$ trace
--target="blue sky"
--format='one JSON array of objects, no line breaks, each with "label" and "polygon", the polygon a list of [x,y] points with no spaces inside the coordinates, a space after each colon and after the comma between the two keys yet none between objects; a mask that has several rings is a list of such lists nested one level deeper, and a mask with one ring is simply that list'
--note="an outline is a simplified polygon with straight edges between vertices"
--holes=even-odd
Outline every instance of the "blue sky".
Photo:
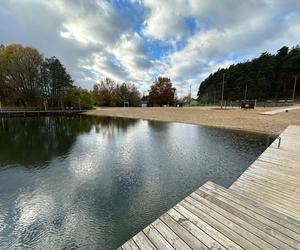
[{"label": "blue sky", "polygon": [[17,43],[35,47],[46,56],[57,56],[65,65],[78,85],[86,88],[91,89],[93,84],[105,77],[109,77],[119,82],[134,82],[143,94],[148,90],[154,79],[159,75],[170,77],[178,91],[179,96],[187,95],[191,84],[194,97],[202,80],[220,67],[226,67],[231,64],[250,59],[265,51],[274,52],[282,46],[291,46],[300,44],[300,0],[250,0],[246,1],[234,0],[163,0],[54,0],[50,1],[34,0],[0,0],[0,43],[6,44]]}]

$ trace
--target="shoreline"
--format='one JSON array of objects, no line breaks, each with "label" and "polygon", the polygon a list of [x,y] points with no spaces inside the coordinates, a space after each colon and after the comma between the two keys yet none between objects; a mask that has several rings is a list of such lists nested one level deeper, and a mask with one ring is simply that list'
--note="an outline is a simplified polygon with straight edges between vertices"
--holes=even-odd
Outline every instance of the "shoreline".
[{"label": "shoreline", "polygon": [[229,109],[225,110],[216,109],[215,107],[206,107],[196,108],[194,107],[178,108],[115,108],[107,107],[109,108],[97,108],[83,113],[84,115],[93,116],[102,116],[126,118],[140,119],[163,122],[175,122],[188,124],[199,125],[207,127],[225,129],[234,131],[252,133],[264,135],[278,136],[288,125],[300,125],[300,110],[292,110],[286,113],[281,113],[274,116],[265,116],[259,114],[263,111],[275,110],[277,108],[258,108],[254,110]]},{"label": "shoreline", "polygon": [[109,117],[133,119],[151,121],[155,122],[172,123],[177,123],[193,125],[198,126],[202,126],[207,128],[222,129],[234,132],[245,132],[251,134],[266,136],[277,136],[281,133],[277,134],[264,132],[256,130],[249,130],[238,128],[214,125],[207,125],[196,123],[189,122],[183,121],[179,121],[163,120],[152,118],[141,118],[127,116],[123,116],[103,115],[97,115],[86,112],[87,113],[81,113],[81,115],[91,116],[98,117]]}]

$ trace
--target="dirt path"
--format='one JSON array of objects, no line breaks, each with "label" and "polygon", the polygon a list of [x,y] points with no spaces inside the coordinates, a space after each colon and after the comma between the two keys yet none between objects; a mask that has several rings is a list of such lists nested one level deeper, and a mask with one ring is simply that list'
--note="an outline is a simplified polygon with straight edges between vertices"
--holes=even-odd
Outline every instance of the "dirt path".
[{"label": "dirt path", "polygon": [[272,108],[259,108],[255,110],[230,109],[224,110],[208,108],[97,108],[97,109],[86,112],[87,115],[105,116],[137,118],[160,121],[177,122],[195,124],[213,127],[218,127],[237,130],[267,134],[279,134],[289,125],[300,125],[300,109],[290,111],[285,113],[281,113],[271,116],[260,115],[260,113],[264,111],[273,110]]},{"label": "dirt path", "polygon": [[269,111],[265,111],[260,113],[262,115],[277,115],[277,114],[285,112],[294,110],[299,109],[300,109],[300,106],[296,106],[292,107],[284,107],[282,108]]}]

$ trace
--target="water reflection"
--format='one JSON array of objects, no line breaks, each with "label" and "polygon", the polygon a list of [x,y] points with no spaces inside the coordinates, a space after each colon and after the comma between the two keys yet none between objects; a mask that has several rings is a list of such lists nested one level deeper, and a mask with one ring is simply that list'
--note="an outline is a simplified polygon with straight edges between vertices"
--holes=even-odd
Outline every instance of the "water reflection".
[{"label": "water reflection", "polygon": [[101,133],[105,135],[111,136],[121,131],[122,132],[126,132],[128,128],[129,128],[133,126],[140,121],[136,119],[109,117],[93,117],[89,119],[91,119],[95,121],[96,127],[96,132],[98,133],[102,132]]},{"label": "water reflection", "polygon": [[0,128],[0,148],[1,152],[0,157],[0,166],[9,165],[20,165],[32,168],[43,166],[52,159],[61,156],[67,155],[70,149],[73,145],[78,135],[85,133],[88,133],[95,128],[96,133],[101,133],[107,136],[111,136],[121,131],[125,132],[131,126],[133,126],[139,121],[134,119],[122,119],[103,117],[89,117],[81,116],[77,117],[71,116],[63,117],[59,117],[21,118],[12,118],[6,119],[2,118],[2,128]]},{"label": "water reflection", "polygon": [[[53,117],[49,118],[6,119],[0,133],[0,166],[3,166],[0,172],[0,249],[22,249],[26,248],[47,249],[114,249],[136,233],[188,194],[208,180],[211,180],[228,187],[264,149],[264,138],[257,136],[182,124],[152,122],[140,120],[100,117]],[[36,166],[47,166],[41,169]],[[18,169],[13,164],[18,164]]]},{"label": "water reflection", "polygon": [[148,123],[149,127],[150,128],[154,131],[160,132],[164,131],[167,131],[169,126],[172,124],[167,122],[166,122],[150,121],[149,119]]}]

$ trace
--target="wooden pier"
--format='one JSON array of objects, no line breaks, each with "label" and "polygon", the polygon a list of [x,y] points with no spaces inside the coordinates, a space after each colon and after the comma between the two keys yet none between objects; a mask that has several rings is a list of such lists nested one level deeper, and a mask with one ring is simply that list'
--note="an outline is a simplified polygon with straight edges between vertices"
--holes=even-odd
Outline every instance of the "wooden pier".
[{"label": "wooden pier", "polygon": [[230,188],[232,190],[246,196],[251,199],[300,221],[300,126],[290,126],[280,135],[281,141],[280,149],[277,148],[279,140],[274,141],[272,145],[250,166]]},{"label": "wooden pier", "polygon": [[13,111],[8,110],[2,111],[0,111],[0,117],[17,117],[24,116],[22,117],[33,116],[42,116],[61,115],[68,115],[77,114],[85,112],[85,110],[30,110],[19,111],[11,110]]},{"label": "wooden pier", "polygon": [[280,135],[281,141],[279,149],[278,146],[279,140],[275,140],[272,144],[240,177],[228,190],[211,182],[205,184],[176,205],[120,247],[119,250],[138,249],[300,249],[300,126],[290,126]]}]

